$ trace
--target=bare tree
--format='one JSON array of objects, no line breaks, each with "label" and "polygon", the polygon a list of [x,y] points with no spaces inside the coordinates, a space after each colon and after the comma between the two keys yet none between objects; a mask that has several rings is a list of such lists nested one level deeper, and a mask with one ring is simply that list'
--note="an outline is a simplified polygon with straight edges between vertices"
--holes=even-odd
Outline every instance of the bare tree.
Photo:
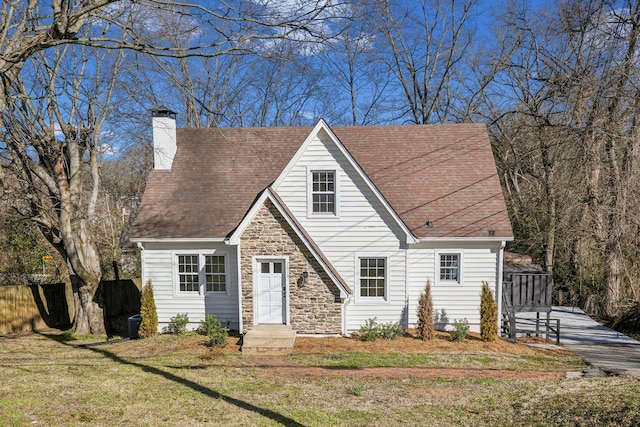
[{"label": "bare tree", "polygon": [[522,203],[521,210],[512,210],[524,225],[528,215],[539,219],[539,229],[523,230],[531,239],[538,231],[544,237],[540,242],[540,252],[547,270],[559,273],[564,280],[576,279],[580,286],[585,280],[593,285],[589,291],[602,296],[603,315],[612,316],[620,300],[635,293],[640,279],[632,269],[638,257],[637,241],[638,219],[628,213],[638,208],[638,185],[637,156],[639,143],[637,126],[640,91],[640,70],[636,65],[640,45],[640,5],[635,1],[618,2],[603,0],[586,1],[574,0],[532,13],[522,8],[520,2],[514,2],[504,16],[508,37],[503,41],[513,46],[508,69],[499,76],[503,90],[513,101],[506,116],[496,122],[499,159],[503,164],[504,180],[512,207]]},{"label": "bare tree", "polygon": [[95,216],[99,187],[98,167],[101,150],[101,134],[106,118],[120,58],[109,55],[98,55],[92,48],[64,46],[44,53],[35,53],[25,63],[25,69],[8,87],[4,110],[0,114],[5,145],[3,152],[3,165],[15,178],[16,187],[5,186],[5,192],[14,191],[24,202],[13,206],[20,217],[30,218],[67,263],[74,291],[75,307],[74,328],[80,333],[104,334],[103,314],[99,302],[94,301],[95,293],[101,278],[101,270],[91,223]]},{"label": "bare tree", "polygon": [[[4,191],[11,191],[10,183],[17,182],[25,203],[14,206],[18,213],[34,221],[48,240],[67,262],[72,280],[76,305],[74,325],[77,333],[103,334],[105,330],[99,296],[95,295],[101,275],[100,264],[91,228],[100,189],[98,163],[102,145],[101,132],[108,114],[115,74],[110,72],[105,82],[102,70],[107,57],[81,47],[72,50],[69,45],[86,46],[115,51],[118,59],[122,50],[181,58],[192,56],[215,57],[225,53],[253,52],[269,41],[284,38],[302,38],[310,44],[321,40],[323,27],[313,25],[329,7],[331,3],[322,1],[287,5],[273,1],[240,3],[217,2],[210,8],[200,3],[147,0],[132,3],[112,0],[87,0],[80,2],[54,0],[45,5],[37,1],[16,0],[3,3],[0,13],[0,122],[3,177],[9,171],[16,179],[2,179]],[[158,25],[157,16],[170,16],[185,23],[177,27],[189,42],[180,47],[173,46],[160,37],[168,28]],[[65,68],[66,60],[73,64]]]},{"label": "bare tree", "polygon": [[342,123],[350,125],[361,125],[374,124],[384,121],[389,109],[386,100],[391,94],[391,71],[376,55],[376,37],[375,28],[372,24],[376,18],[376,0],[364,0],[349,7],[344,17],[337,22],[341,29],[336,37],[326,44],[321,58],[323,69],[332,78],[324,78],[323,89],[328,92],[329,100],[323,107],[324,117],[331,116],[334,110],[332,123]]},{"label": "bare tree", "polygon": [[394,76],[398,91],[403,97],[396,99],[395,109],[399,112],[396,118],[419,124],[445,122],[453,120],[456,101],[460,101],[458,89],[462,87],[465,76],[465,60],[473,54],[471,26],[473,19],[473,13],[478,4],[477,0],[450,1],[446,0],[424,0],[403,3],[390,0],[381,0],[377,7],[376,29],[385,43],[377,46],[380,59],[385,63]]}]

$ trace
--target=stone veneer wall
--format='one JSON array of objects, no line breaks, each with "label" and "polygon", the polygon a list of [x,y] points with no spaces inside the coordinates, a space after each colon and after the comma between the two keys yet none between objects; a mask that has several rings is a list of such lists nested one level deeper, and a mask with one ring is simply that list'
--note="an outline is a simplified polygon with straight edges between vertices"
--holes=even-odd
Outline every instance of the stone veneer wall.
[{"label": "stone veneer wall", "polygon": [[[267,200],[240,237],[241,253],[242,307],[243,330],[249,330],[254,325],[253,312],[253,258],[263,256],[288,256],[289,264],[288,276],[290,323],[293,330],[301,333],[336,334],[341,332],[341,304],[339,298],[340,292],[333,282],[271,201]],[[308,277],[304,286],[298,287],[298,281],[304,271],[308,271]]]}]

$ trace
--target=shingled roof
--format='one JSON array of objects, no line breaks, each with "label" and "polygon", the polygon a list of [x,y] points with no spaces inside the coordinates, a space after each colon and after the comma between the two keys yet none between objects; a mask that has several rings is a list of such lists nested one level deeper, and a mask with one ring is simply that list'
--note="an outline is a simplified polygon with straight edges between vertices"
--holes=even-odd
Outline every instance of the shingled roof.
[{"label": "shingled roof", "polygon": [[[438,125],[335,127],[331,129],[416,238],[432,238],[491,237],[509,239],[513,236],[485,125],[477,124]],[[150,176],[132,235],[138,240],[210,238],[226,238],[236,228],[259,194],[277,178],[314,128],[308,127],[276,127],[272,128],[229,128],[177,129],[177,152],[171,170],[153,170]],[[432,229],[425,226],[427,221],[432,221]]]}]

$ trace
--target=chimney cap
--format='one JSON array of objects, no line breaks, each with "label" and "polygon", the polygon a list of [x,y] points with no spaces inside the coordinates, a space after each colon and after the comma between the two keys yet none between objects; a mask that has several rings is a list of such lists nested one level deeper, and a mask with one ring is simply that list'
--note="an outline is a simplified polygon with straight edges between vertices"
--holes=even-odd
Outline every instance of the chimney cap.
[{"label": "chimney cap", "polygon": [[152,117],[167,117],[175,119],[177,113],[171,110],[167,107],[163,105],[162,105],[151,109]]}]

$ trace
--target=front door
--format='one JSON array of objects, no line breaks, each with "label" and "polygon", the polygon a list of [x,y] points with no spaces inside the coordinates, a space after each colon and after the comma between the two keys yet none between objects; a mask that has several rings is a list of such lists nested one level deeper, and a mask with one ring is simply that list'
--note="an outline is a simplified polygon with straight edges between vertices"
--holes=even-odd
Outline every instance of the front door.
[{"label": "front door", "polygon": [[263,260],[258,262],[258,267],[260,272],[258,282],[258,296],[257,300],[258,306],[258,324],[282,324],[286,323],[284,306],[285,306],[286,291],[285,276],[283,271],[285,263],[281,260]]}]

